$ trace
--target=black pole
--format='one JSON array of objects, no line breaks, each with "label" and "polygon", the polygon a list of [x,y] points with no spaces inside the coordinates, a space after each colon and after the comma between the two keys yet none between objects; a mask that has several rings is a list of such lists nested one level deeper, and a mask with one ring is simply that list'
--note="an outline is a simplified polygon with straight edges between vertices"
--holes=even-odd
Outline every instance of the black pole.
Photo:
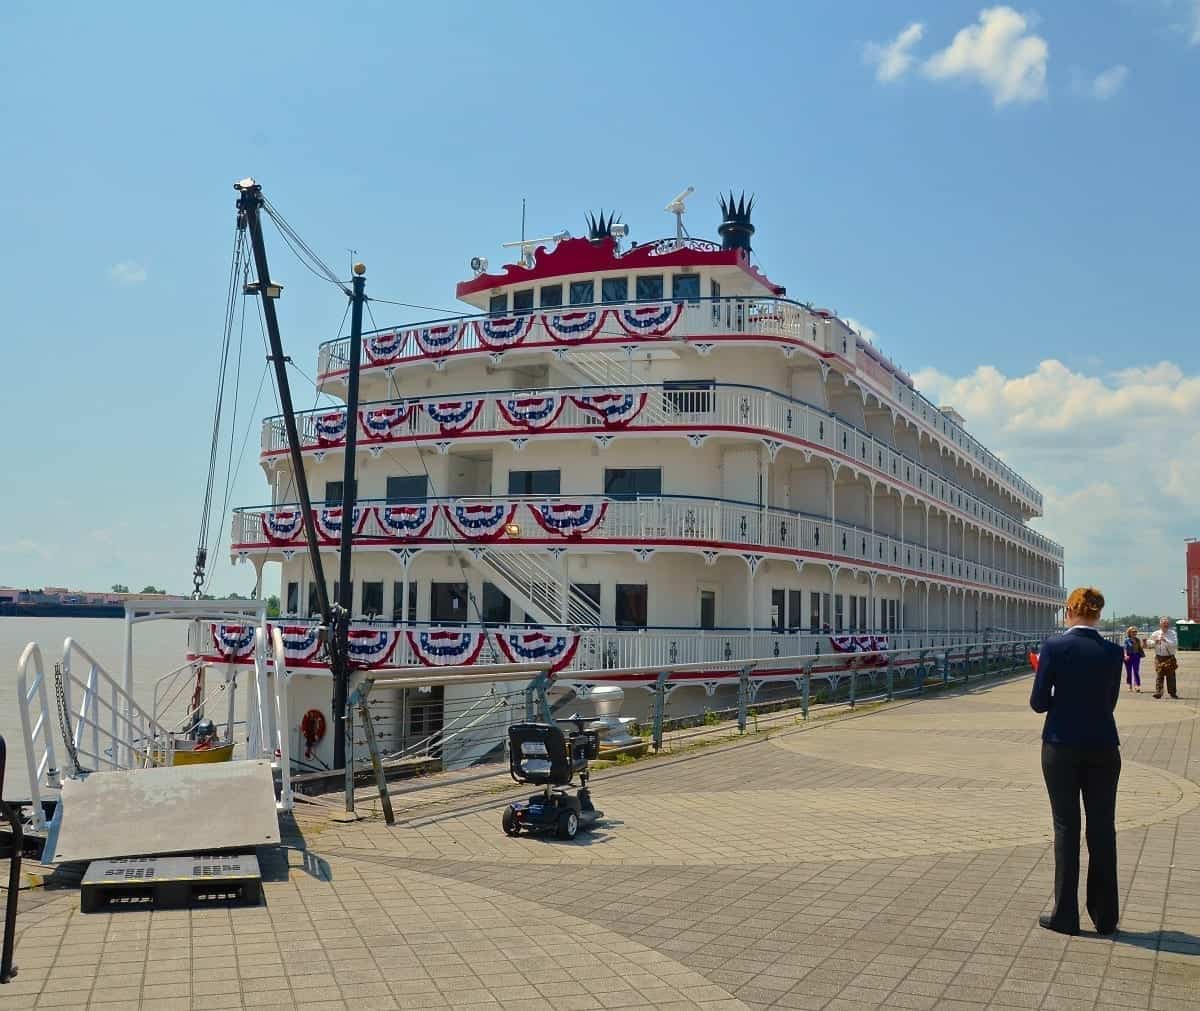
[{"label": "black pole", "polygon": [[11,845],[9,877],[5,906],[2,949],[0,953],[0,984],[8,984],[16,972],[13,963],[23,845],[23,830],[17,807],[2,800],[6,758],[6,741],[0,735],[0,812],[8,819],[11,835]]},{"label": "black pole", "polygon": [[362,318],[364,302],[365,266],[357,262],[354,266],[347,403],[344,467],[343,473],[338,595],[339,610],[336,626],[341,662],[334,671],[333,711],[334,715],[334,768],[345,768],[345,717],[349,688],[348,635],[353,593],[351,576],[353,511],[356,500],[356,444],[362,333]]},{"label": "black pole", "polygon": [[261,186],[249,179],[234,185],[241,195],[237,203],[238,211],[250,234],[258,285],[265,318],[278,391],[287,435],[293,475],[302,511],[303,521],[323,624],[330,627],[332,616],[312,513],[312,509],[296,423],[274,302],[269,290],[271,285],[259,213],[263,201]]}]

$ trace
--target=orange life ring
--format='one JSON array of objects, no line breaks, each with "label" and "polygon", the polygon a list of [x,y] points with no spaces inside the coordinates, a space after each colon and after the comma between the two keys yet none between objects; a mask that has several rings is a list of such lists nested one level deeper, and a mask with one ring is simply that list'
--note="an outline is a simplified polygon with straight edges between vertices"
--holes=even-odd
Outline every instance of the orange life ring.
[{"label": "orange life ring", "polygon": [[327,722],[324,713],[316,709],[311,709],[305,713],[300,722],[299,731],[304,740],[306,749],[304,757],[312,757],[312,748],[325,737],[327,730]]}]

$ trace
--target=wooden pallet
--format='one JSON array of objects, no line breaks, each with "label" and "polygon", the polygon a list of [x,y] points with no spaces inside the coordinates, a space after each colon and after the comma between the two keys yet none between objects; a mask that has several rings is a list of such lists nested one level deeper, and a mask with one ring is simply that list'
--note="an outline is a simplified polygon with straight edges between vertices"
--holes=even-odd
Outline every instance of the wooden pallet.
[{"label": "wooden pallet", "polygon": [[134,908],[160,909],[181,908],[207,904],[258,905],[263,894],[260,868],[255,854],[233,854],[129,857],[92,861],[81,883],[81,912],[86,913]]}]

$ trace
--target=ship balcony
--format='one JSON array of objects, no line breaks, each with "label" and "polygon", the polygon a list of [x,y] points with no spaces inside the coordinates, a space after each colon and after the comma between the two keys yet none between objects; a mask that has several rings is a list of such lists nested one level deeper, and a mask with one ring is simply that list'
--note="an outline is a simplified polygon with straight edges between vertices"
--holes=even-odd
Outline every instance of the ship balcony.
[{"label": "ship balcony", "polygon": [[[496,391],[365,404],[359,413],[357,443],[361,451],[378,454],[387,447],[434,446],[441,453],[475,444],[507,442],[521,449],[529,440],[593,438],[603,446],[614,438],[656,438],[674,434],[697,447],[710,437],[748,439],[764,443],[772,460],[784,446],[847,467],[921,500],[932,502],[963,521],[1062,563],[1063,551],[1059,545],[943,476],[820,408],[764,388],[716,382],[701,389],[674,389],[668,386],[615,386]],[[345,444],[346,411],[339,407],[296,415],[302,451],[321,459],[328,452],[341,452]],[[284,421],[277,417],[264,421],[261,458],[268,464],[285,459],[288,451]]]},{"label": "ship balcony", "polygon": [[[658,551],[701,554],[710,565],[723,556],[741,557],[753,569],[766,559],[855,568],[863,571],[1009,596],[1057,606],[1066,597],[1063,588],[907,541],[816,516],[736,501],[673,495],[628,499],[584,495],[543,497],[501,496],[398,502],[363,500],[355,507],[352,522],[353,550],[404,552],[469,547],[483,551],[629,552],[643,561]],[[301,511],[295,504],[239,508],[232,515],[231,556],[275,560],[286,559],[306,547]],[[320,545],[330,552],[338,550],[343,514],[338,506],[313,509],[313,519]]]},{"label": "ship balcony", "polygon": [[[882,367],[873,355],[859,352],[851,332],[828,325],[829,319],[804,304],[781,298],[724,297],[661,303],[630,302],[541,308],[518,316],[465,315],[417,323],[407,327],[376,331],[363,336],[362,372],[432,364],[437,370],[458,359],[490,356],[493,362],[508,354],[617,351],[683,343],[703,356],[720,347],[777,346],[788,359],[798,352],[814,356],[824,365],[840,363],[849,379],[868,382],[864,388],[928,434],[1001,483],[1035,515],[1042,515],[1043,499],[1037,489],[898,376]],[[330,392],[348,374],[349,338],[324,342],[318,351],[318,388]]]}]

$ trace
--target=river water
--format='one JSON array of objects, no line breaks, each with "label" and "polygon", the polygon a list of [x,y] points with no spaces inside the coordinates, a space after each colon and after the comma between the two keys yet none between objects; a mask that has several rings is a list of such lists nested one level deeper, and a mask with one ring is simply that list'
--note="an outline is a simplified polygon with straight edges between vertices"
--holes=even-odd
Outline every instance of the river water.
[{"label": "river water", "polygon": [[[20,654],[29,642],[37,642],[41,649],[46,669],[49,697],[53,707],[53,665],[62,659],[64,639],[69,636],[96,658],[113,677],[120,681],[123,661],[124,620],[118,618],[0,617],[0,730],[9,748],[4,790],[5,796],[28,797],[16,686]],[[155,680],[185,662],[188,622],[163,620],[136,625],[134,632],[134,698],[149,710]],[[55,725],[55,742],[61,752]],[[86,676],[86,672],[76,672],[76,676]]]}]

